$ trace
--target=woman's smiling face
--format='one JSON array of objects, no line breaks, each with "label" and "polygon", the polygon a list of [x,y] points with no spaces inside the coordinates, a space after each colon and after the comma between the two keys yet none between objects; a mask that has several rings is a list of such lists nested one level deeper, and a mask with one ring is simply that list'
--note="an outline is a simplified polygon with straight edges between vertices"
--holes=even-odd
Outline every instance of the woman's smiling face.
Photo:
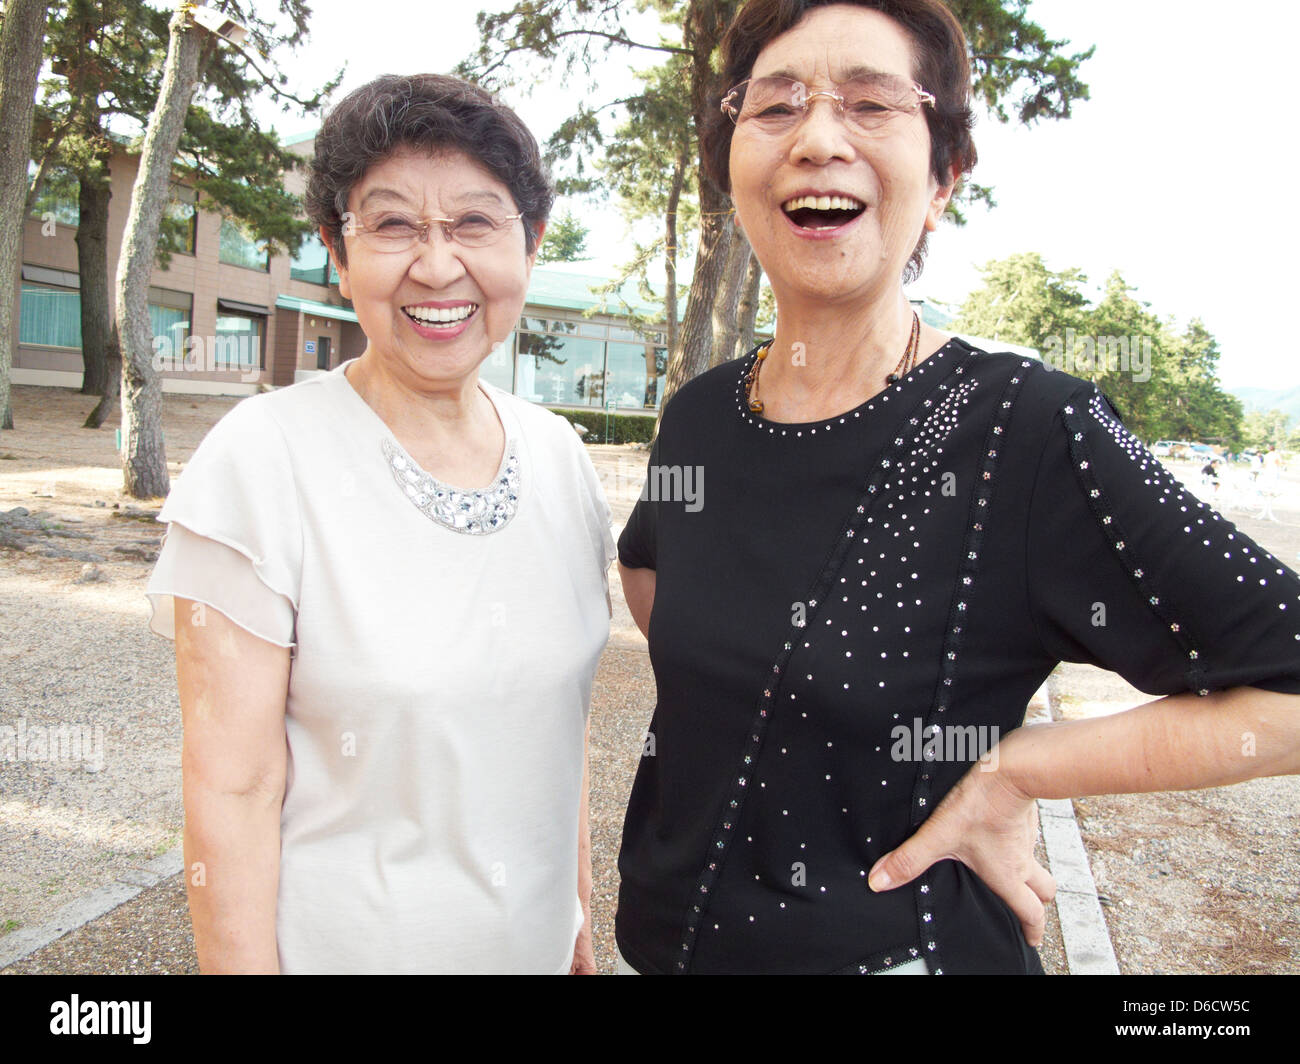
[{"label": "woman's smiling face", "polygon": [[[427,239],[402,252],[377,251],[344,225],[347,264],[338,266],[341,293],[351,300],[370,347],[396,373],[431,386],[464,381],[517,325],[536,253],[526,254],[523,223],[517,220],[508,222],[489,246],[467,247],[449,241],[440,225],[431,226]],[[348,194],[348,212],[367,229],[395,215],[422,219],[455,217],[472,208],[499,219],[519,211],[507,187],[467,154],[455,149],[434,155],[403,149],[370,167]]]},{"label": "woman's smiling face", "polygon": [[[841,3],[812,10],[793,28],[770,42],[758,55],[750,78],[785,76],[807,86],[808,111],[801,124],[783,135],[764,134],[751,122],[740,122],[733,134],[730,155],[731,193],[738,219],[778,297],[800,294],[831,300],[877,299],[901,284],[903,270],[924,230],[936,228],[951,194],[951,185],[941,186],[930,171],[930,137],[923,113],[897,113],[876,132],[864,135],[844,123],[829,96],[817,96],[865,70],[913,82],[913,50],[907,34],[893,20],[873,10]],[[850,208],[833,216],[812,217],[806,209],[812,198],[832,197],[832,205]]]}]

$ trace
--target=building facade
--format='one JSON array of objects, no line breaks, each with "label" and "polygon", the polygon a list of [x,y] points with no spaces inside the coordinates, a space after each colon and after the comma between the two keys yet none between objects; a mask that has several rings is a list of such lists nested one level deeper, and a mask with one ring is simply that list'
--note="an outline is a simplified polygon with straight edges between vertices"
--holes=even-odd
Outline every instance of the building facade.
[{"label": "building facade", "polygon": [[[271,256],[234,223],[200,204],[182,179],[173,187],[169,213],[186,236],[165,267],[155,266],[148,294],[154,334],[154,361],[166,391],[239,395],[288,384],[362,354],[367,342],[348,301],[341,296],[323,244],[312,236],[296,256]],[[607,298],[594,293],[605,279],[539,266],[534,271],[520,325],[481,367],[483,378],[531,401],[552,406],[652,410],[659,406],[667,359],[664,336],[658,331],[632,329],[628,311],[653,318],[661,308],[644,302],[629,283],[620,294]],[[24,223],[12,383],[80,388],[82,371],[76,201],[46,196]],[[108,246],[110,301],[113,297],[118,260],[139,157],[120,149],[112,156]],[[298,171],[286,175],[286,187],[301,196],[306,178]],[[309,136],[287,146],[305,158],[311,155],[313,141]]]}]

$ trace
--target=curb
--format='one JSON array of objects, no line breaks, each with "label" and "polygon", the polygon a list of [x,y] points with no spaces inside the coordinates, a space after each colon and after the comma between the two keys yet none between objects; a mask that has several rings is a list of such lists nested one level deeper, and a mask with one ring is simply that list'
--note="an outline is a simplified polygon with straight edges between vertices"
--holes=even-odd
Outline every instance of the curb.
[{"label": "curb", "polygon": [[94,890],[66,904],[46,923],[16,930],[0,939],[0,970],[41,949],[72,931],[104,915],[164,880],[181,872],[184,866],[183,847],[179,845],[163,855],[139,867],[125,871],[114,882]]},{"label": "curb", "polygon": [[[1049,869],[1057,882],[1056,905],[1070,975],[1116,975],[1120,973],[1071,799],[1038,799],[1041,830],[1048,857]],[[1059,719],[1055,698],[1048,681],[1031,700],[1026,722]]]}]

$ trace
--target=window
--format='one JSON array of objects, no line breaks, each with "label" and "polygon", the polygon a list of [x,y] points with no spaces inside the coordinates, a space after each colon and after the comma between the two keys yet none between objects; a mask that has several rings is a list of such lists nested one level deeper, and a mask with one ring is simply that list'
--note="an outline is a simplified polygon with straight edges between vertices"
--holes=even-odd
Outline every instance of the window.
[{"label": "window", "polygon": [[21,286],[20,304],[19,343],[26,344],[80,349],[82,344],[81,333],[79,290],[30,281],[24,279]]},{"label": "window", "polygon": [[216,320],[215,347],[212,363],[214,369],[237,369],[244,372],[263,368],[262,355],[263,319],[259,317],[231,313],[227,311],[219,314]]},{"label": "window", "polygon": [[269,252],[266,245],[255,240],[244,225],[228,218],[223,218],[220,230],[219,245],[219,258],[222,263],[263,271],[269,270]]},{"label": "window", "polygon": [[610,342],[608,346],[609,398],[620,407],[658,408],[660,396],[659,379],[666,371],[666,352],[664,348],[656,348],[641,344]]},{"label": "window", "polygon": [[313,233],[305,238],[299,250],[292,259],[290,274],[293,279],[321,285],[329,284],[330,261],[325,246],[317,234]]},{"label": "window", "polygon": [[[192,294],[150,287],[148,308],[153,335],[153,348],[155,356],[155,367],[163,369],[180,369],[187,354],[187,341],[190,333],[192,300]],[[198,356],[196,351],[191,357]]]},{"label": "window", "polygon": [[[51,167],[46,174],[41,191],[31,210],[32,216],[43,220],[47,214],[52,215],[55,224],[77,228],[80,218],[79,205],[80,181],[72,172],[61,167]],[[28,172],[28,186],[38,169],[35,163],[29,161]]]},{"label": "window", "polygon": [[173,184],[170,188],[160,234],[161,240],[169,251],[193,255],[196,247],[197,219],[197,196],[193,188]]},{"label": "window", "polygon": [[546,335],[520,333],[518,343],[519,352],[515,386],[516,394],[533,401],[557,404],[602,405],[605,390],[604,341],[552,334]]},{"label": "window", "polygon": [[513,370],[515,339],[515,334],[511,333],[502,344],[494,347],[488,358],[480,364],[479,375],[481,379],[508,392],[513,390]]}]

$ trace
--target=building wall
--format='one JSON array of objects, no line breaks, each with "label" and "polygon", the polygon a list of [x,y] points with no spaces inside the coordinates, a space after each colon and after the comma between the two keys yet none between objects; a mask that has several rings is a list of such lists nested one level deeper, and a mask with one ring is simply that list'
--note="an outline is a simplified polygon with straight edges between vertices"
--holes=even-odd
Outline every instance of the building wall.
[{"label": "building wall", "polygon": [[[194,254],[174,253],[167,268],[153,267],[150,286],[193,295],[190,334],[200,345],[193,348],[195,368],[163,371],[164,384],[185,382],[199,389],[251,391],[261,386],[291,382],[295,368],[316,368],[316,357],[305,352],[297,313],[275,309],[275,299],[282,294],[344,306],[336,287],[305,282],[290,276],[291,257],[283,255],[273,256],[266,271],[222,263],[219,257],[220,213],[199,208]],[[266,308],[262,342],[262,365],[250,371],[212,367],[220,299]],[[40,218],[28,217],[24,224],[21,264],[78,273],[75,228],[55,222],[53,229]],[[117,269],[132,189],[138,169],[138,157],[119,151],[111,159],[108,245],[110,301],[115,298]],[[30,379],[32,370],[50,382],[79,386],[82,363],[80,350],[21,344],[15,350],[15,380]],[[317,333],[336,337],[332,347],[338,348],[342,321],[317,319]],[[287,173],[285,187],[300,194],[306,182],[302,172]],[[290,149],[306,156],[311,150],[311,141]]]}]

